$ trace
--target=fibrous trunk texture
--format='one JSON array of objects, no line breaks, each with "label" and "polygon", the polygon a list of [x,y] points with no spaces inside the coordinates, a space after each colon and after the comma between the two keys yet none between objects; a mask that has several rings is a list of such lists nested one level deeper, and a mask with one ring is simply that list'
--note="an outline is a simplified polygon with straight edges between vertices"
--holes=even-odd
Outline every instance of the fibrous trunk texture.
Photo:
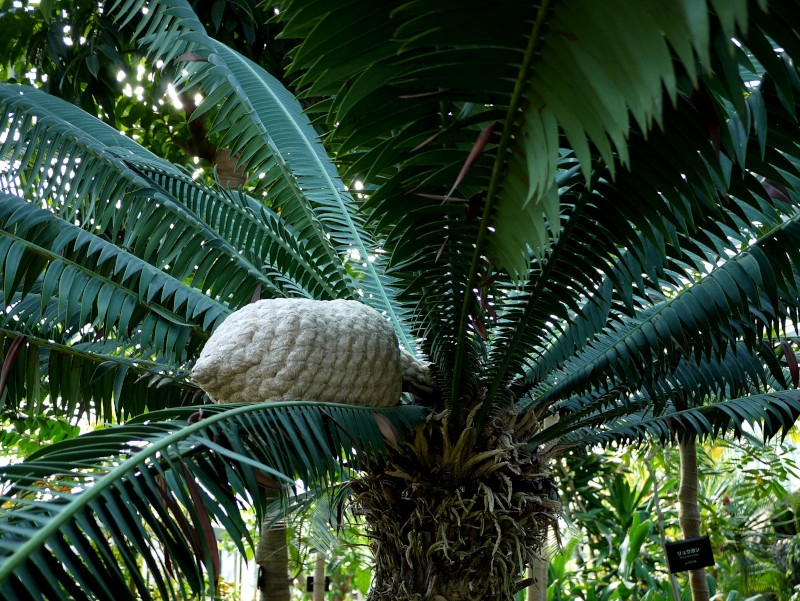
[{"label": "fibrous trunk texture", "polygon": [[448,412],[431,417],[402,444],[391,446],[387,461],[372,467],[366,477],[353,483],[357,507],[366,521],[375,559],[375,571],[368,601],[512,601],[527,565],[533,565],[539,557],[549,527],[555,527],[561,506],[541,456],[525,451],[524,441],[540,427],[532,411],[522,415],[510,413],[494,420],[485,432],[477,432],[472,424],[474,412],[458,428],[450,426]]},{"label": "fibrous trunk texture", "polygon": [[[684,539],[700,537],[701,515],[698,503],[698,480],[696,442],[695,437],[685,437],[679,441],[681,474],[678,496],[679,502],[679,522]],[[693,601],[709,601],[710,593],[707,582],[705,569],[689,571],[690,586]]]}]

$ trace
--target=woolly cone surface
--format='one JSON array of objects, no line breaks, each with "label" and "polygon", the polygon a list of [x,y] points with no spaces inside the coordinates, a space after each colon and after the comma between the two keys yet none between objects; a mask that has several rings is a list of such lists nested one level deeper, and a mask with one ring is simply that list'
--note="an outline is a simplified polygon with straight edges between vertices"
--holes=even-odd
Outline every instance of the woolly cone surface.
[{"label": "woolly cone surface", "polygon": [[367,406],[390,406],[399,403],[403,381],[403,363],[415,361],[402,358],[392,326],[379,312],[358,301],[342,300],[324,301],[296,298],[259,299],[228,316],[207,341],[193,368],[193,379],[218,402],[276,402],[302,399]]},{"label": "woolly cone surface", "polygon": [[475,412],[468,418],[466,427],[452,428],[446,412],[432,416],[403,443],[391,446],[388,460],[370,470],[366,477],[353,483],[356,508],[365,517],[375,559],[375,571],[369,601],[490,601],[511,601],[527,564],[532,566],[546,539],[548,527],[555,526],[561,507],[545,466],[534,454],[523,452],[526,438],[540,426],[532,412],[522,416],[509,413],[493,422],[472,449],[475,431],[471,426]]}]

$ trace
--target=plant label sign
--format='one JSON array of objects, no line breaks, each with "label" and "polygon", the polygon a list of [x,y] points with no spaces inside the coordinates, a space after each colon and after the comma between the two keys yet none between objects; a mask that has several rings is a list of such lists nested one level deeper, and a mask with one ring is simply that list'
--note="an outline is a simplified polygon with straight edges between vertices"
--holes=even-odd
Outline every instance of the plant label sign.
[{"label": "plant label sign", "polygon": [[[306,593],[314,593],[314,580],[313,576],[307,576],[307,582]],[[324,591],[330,591],[330,586],[331,580],[329,576],[325,576]]]},{"label": "plant label sign", "polygon": [[670,573],[694,570],[709,566],[713,566],[715,563],[709,537],[704,536],[680,541],[666,543],[666,550]]}]

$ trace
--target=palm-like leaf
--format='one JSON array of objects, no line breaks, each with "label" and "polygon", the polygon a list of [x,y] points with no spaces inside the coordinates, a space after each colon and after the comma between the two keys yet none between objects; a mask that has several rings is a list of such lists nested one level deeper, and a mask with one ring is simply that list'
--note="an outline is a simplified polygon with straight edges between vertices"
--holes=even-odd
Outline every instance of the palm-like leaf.
[{"label": "palm-like leaf", "polygon": [[[65,592],[73,599],[153,598],[140,574],[139,562],[145,562],[162,596],[173,595],[170,562],[198,594],[204,590],[204,572],[212,579],[218,576],[218,553],[211,524],[222,523],[243,554],[250,539],[247,526],[240,516],[242,504],[260,500],[263,486],[293,486],[296,478],[319,483],[340,472],[340,461],[348,461],[353,468],[382,450],[384,442],[378,423],[371,410],[317,403],[274,403],[208,408],[198,415],[194,407],[147,414],[147,420],[131,420],[128,424],[94,432],[44,449],[23,463],[0,468],[3,508],[0,512],[0,592],[7,598],[60,599]],[[424,418],[425,408],[380,409],[381,416],[403,432]],[[123,581],[129,575],[139,596],[109,584]],[[119,555],[112,555],[109,540]]]},{"label": "palm-like leaf", "polygon": [[[688,331],[707,336],[704,343],[723,351],[729,342],[743,337],[751,345],[788,312],[793,315],[796,285],[792,259],[795,242],[794,217],[786,218],[795,213],[796,195],[790,190],[767,197],[767,188],[753,174],[788,182],[795,178],[796,165],[776,149],[794,153],[794,143],[783,144],[783,129],[787,124],[784,102],[767,79],[749,97],[754,109],[746,108],[743,120],[734,115],[729,122],[728,156],[736,157],[733,165],[706,141],[708,125],[694,119],[679,102],[676,109],[682,116],[681,141],[667,131],[649,135],[646,151],[632,141],[631,171],[620,172],[613,184],[601,175],[590,199],[583,190],[567,190],[564,235],[533,271],[529,286],[507,302],[508,310],[501,314],[494,352],[497,368],[491,390],[496,390],[526,362],[537,379],[561,365],[570,378],[580,378],[569,363],[561,364],[571,353],[586,344],[609,311],[612,294],[622,312],[646,308],[667,289],[681,290],[711,265],[727,262],[698,283],[696,291],[673,301],[682,306],[680,317],[668,310],[669,321],[677,319],[684,329],[674,339],[692,348],[694,343],[684,341]],[[620,346],[585,362],[593,369],[604,370],[610,362],[628,374],[641,372],[630,365],[632,359],[644,366],[654,348],[617,339]],[[631,334],[640,341],[660,339],[670,345],[672,339],[663,338],[667,323],[656,318],[660,331],[648,326]],[[676,163],[670,156],[684,140],[697,152],[675,172]],[[550,322],[564,323],[564,334],[548,339]],[[760,141],[769,137],[778,147],[766,149]],[[761,240],[750,251],[741,251],[756,238]],[[740,315],[759,323],[742,324]],[[702,106],[690,109],[702,118]],[[767,123],[775,123],[776,129],[767,131]],[[757,119],[750,118],[755,111],[763,115]]]},{"label": "palm-like leaf", "polygon": [[[634,387],[644,384],[654,375],[645,365],[678,350],[686,355],[703,356],[723,356],[730,345],[739,338],[752,348],[797,309],[798,270],[792,259],[796,254],[791,250],[800,231],[796,216],[765,232],[762,238],[735,254],[732,250],[726,262],[670,298],[639,311],[634,319],[621,315],[603,332],[595,336],[587,350],[574,356],[549,375],[550,381],[558,380],[558,385],[541,392],[540,402],[575,392],[584,387],[588,388],[612,375]],[[527,381],[532,385],[541,375],[540,363],[534,363]],[[686,385],[686,390],[697,390],[696,386]],[[576,324],[584,320],[578,317]]]},{"label": "palm-like leaf", "polygon": [[624,405],[593,413],[582,420],[565,425],[561,432],[568,432],[564,437],[559,436],[558,427],[534,437],[529,444],[532,449],[555,440],[564,448],[589,444],[601,444],[639,442],[649,438],[656,438],[666,441],[672,440],[678,431],[701,438],[733,431],[738,436],[744,433],[743,425],[748,423],[751,427],[766,426],[768,434],[787,433],[786,424],[800,415],[800,394],[796,389],[756,394],[738,398],[729,398],[709,402],[700,407],[688,409],[678,409],[671,407],[665,412],[658,415],[654,414],[649,400],[632,401]]},{"label": "palm-like leaf", "polygon": [[[220,145],[229,149],[250,174],[266,183],[273,206],[281,210],[284,220],[306,240],[317,237],[317,245],[327,250],[329,263],[335,264],[338,256],[353,254],[358,259],[350,266],[358,275],[358,296],[388,316],[402,344],[412,349],[393,296],[390,279],[382,273],[380,257],[353,200],[300,104],[280,82],[261,67],[235,51],[209,37],[187,2],[153,2],[139,28],[147,32],[142,38],[153,56],[166,61],[189,54],[191,72],[183,78],[206,92],[206,97],[191,116],[195,119],[222,103],[215,113],[210,133],[221,133]],[[129,1],[118,7],[121,18],[136,15],[144,4],[143,0]]]},{"label": "palm-like leaf", "polygon": [[[116,338],[121,345],[110,352],[98,352],[94,367],[110,360],[158,375],[151,383],[163,385],[171,379],[186,388],[186,364],[212,329],[232,310],[249,302],[260,285],[263,296],[308,296],[314,298],[337,298],[354,294],[357,281],[341,269],[340,261],[329,258],[332,247],[317,249],[265,205],[239,193],[218,193],[198,183],[107,126],[70,105],[32,89],[2,85],[0,101],[12,135],[6,138],[1,152],[12,169],[2,176],[2,186],[11,193],[2,195],[3,238],[0,247],[4,268],[3,291],[6,305],[18,307],[14,314],[4,316],[5,334],[14,338],[25,335],[29,343],[55,349],[48,332],[58,330],[62,347],[89,325],[94,338]],[[69,390],[70,409],[80,401],[77,392],[93,379],[91,370],[81,384],[72,364],[70,369],[51,371],[52,391]],[[134,412],[124,406],[122,380],[117,380],[115,402],[123,415]],[[20,362],[14,372],[34,374],[33,364]],[[34,205],[17,195],[24,193],[40,200]],[[97,408],[110,406],[111,398],[98,399]],[[150,408],[158,407],[161,394],[155,393]],[[69,175],[87,185],[73,187]],[[147,406],[137,401],[136,413]],[[68,387],[59,374],[72,380]],[[63,174],[52,165],[63,164]]]},{"label": "palm-like leaf", "polygon": [[[14,166],[13,175],[7,176],[3,185],[6,190],[43,198],[51,197],[51,208],[66,220],[78,220],[80,225],[95,234],[97,230],[110,237],[123,236],[122,245],[137,251],[161,269],[173,262],[179,253],[185,258],[175,276],[181,279],[192,273],[194,265],[190,259],[209,261],[200,275],[206,276],[214,264],[217,271],[234,269],[242,275],[224,278],[228,289],[220,283],[222,278],[204,282],[204,287],[227,301],[231,297],[230,288],[240,287],[245,278],[255,280],[250,291],[259,283],[274,295],[286,294],[276,282],[262,274],[262,263],[268,260],[270,248],[248,247],[258,241],[252,233],[253,226],[267,229],[259,214],[249,214],[230,201],[205,189],[172,165],[157,158],[136,143],[69,104],[32,89],[4,85],[0,96],[10,131],[18,134],[6,139],[3,151],[6,161]],[[87,189],[70,187],[70,176],[85,184]],[[63,174],[52,167],[53,161],[60,161],[65,165]],[[223,236],[234,230],[242,237],[229,240]],[[29,129],[26,124],[35,114],[37,126]],[[223,257],[233,265],[216,262]]]},{"label": "palm-like leaf", "polygon": [[[47,393],[68,412],[81,407],[105,416],[152,411],[122,427],[59,446],[5,472],[18,505],[0,525],[12,561],[5,591],[37,590],[40,573],[79,597],[97,575],[119,578],[101,534],[107,528],[130,569],[140,553],[168,591],[160,560],[143,534],[146,524],[164,538],[195,590],[202,587],[202,563],[213,573],[212,548],[185,520],[207,525],[215,518],[241,536],[236,495],[257,495],[256,467],[317,483],[339,463],[382,453],[376,421],[358,410],[308,407],[167,409],[201,394],[188,377],[200,345],[223,318],[255,297],[359,298],[384,313],[407,348],[415,337],[435,364],[454,429],[477,416],[458,441],[479,440],[490,418],[516,409],[562,416],[557,424],[536,431],[529,448],[671,435],[674,428],[710,435],[758,421],[776,433],[800,413],[795,386],[799,375],[791,344],[776,340],[798,316],[799,181],[798,69],[773,51],[773,42],[800,57],[800,33],[789,24],[765,15],[763,2],[681,3],[668,10],[654,2],[502,4],[486,20],[484,3],[452,6],[412,1],[395,6],[357,1],[339,5],[291,0],[279,7],[284,36],[300,38],[289,68],[307,110],[277,79],[242,55],[213,39],[184,0],[121,0],[113,10],[120,24],[133,23],[152,60],[179,61],[180,83],[205,95],[192,117],[208,124],[211,139],[234,155],[249,179],[241,191],[220,190],[201,183],[70,105],[18,86],[1,85],[0,263],[3,267],[3,383],[16,408],[39,412]],[[90,469],[102,486],[49,499],[21,500],[33,479],[70,472],[69,466]],[[118,526],[97,503],[130,501],[144,493]],[[423,411],[413,405],[388,412],[401,426],[416,423]],[[346,181],[363,180],[367,200],[352,196],[336,172],[342,166]],[[128,449],[136,455],[100,478],[99,471]],[[774,1],[769,10],[792,15],[797,3]],[[86,563],[78,563],[69,543],[91,551]],[[36,537],[17,550],[17,535],[27,531]],[[224,510],[210,506],[216,494],[227,503]]]},{"label": "palm-like leaf", "polygon": [[[551,217],[558,212],[558,196],[552,191],[560,147],[559,128],[563,131],[580,164],[587,182],[591,180],[591,170],[594,162],[590,142],[613,174],[616,161],[626,166],[630,157],[627,141],[631,117],[641,131],[650,131],[652,121],[661,119],[663,96],[675,102],[679,86],[672,62],[670,45],[694,80],[696,55],[708,64],[709,21],[707,11],[696,4],[675,5],[669,13],[657,2],[619,3],[612,17],[595,3],[587,1],[577,5],[555,3],[547,22],[549,33],[542,42],[525,95],[528,105],[524,112],[522,130],[516,134],[516,156],[510,162],[504,185],[507,191],[499,199],[492,246],[509,270],[523,278],[528,271],[529,224],[519,219],[519,213],[549,229],[555,237],[559,232],[559,222]],[[720,20],[745,22],[746,2],[734,2],[716,6]],[[539,252],[548,246],[545,238],[535,251]],[[635,28],[630,25],[633,13],[637,15]],[[596,27],[599,21],[604,21],[604,27]]]},{"label": "palm-like leaf", "polygon": [[[699,63],[738,73],[737,56],[729,55],[731,33],[746,23],[745,3],[714,5],[714,18],[696,3],[667,14],[659,7],[637,4],[635,12],[621,2],[610,23],[635,18],[637,25],[597,29],[591,6],[580,12],[562,3],[497,8],[488,22],[476,24],[469,9],[452,15],[447,8],[408,3],[395,10],[383,9],[381,28],[359,35],[361,19],[375,11],[356,3],[336,8],[299,3],[285,6],[286,35],[303,38],[292,63],[309,95],[335,94],[327,119],[334,140],[342,144],[340,152],[354,149],[351,172],[360,173],[379,186],[370,202],[388,233],[395,275],[403,279],[428,351],[451,386],[451,404],[458,409],[461,376],[471,378],[482,352],[478,338],[493,325],[487,302],[500,314],[502,293],[485,286],[502,266],[516,281],[528,279],[531,303],[513,302],[524,313],[551,311],[558,296],[554,318],[561,319],[600,284],[599,266],[621,250],[657,233],[667,239],[670,230],[691,232],[696,216],[708,209],[724,175],[708,139],[708,110],[680,94],[690,92]],[[550,313],[508,316],[507,328],[499,330],[489,364],[497,367],[488,398],[493,399],[531,349],[529,344],[551,319]],[[566,183],[576,194],[555,194],[560,148],[566,142],[577,160],[586,181],[604,195],[586,198],[578,182]],[[741,79],[735,76],[715,86],[743,112],[758,106],[757,95],[743,108]],[[772,50],[760,28],[749,31],[758,54],[768,60]],[[628,137],[656,136],[653,153],[628,146]],[[313,52],[351,26],[352,32],[323,55]],[[671,117],[691,124],[687,136],[677,136],[667,120]],[[679,147],[692,148],[674,172],[666,171]],[[477,134],[484,124],[498,121],[500,125],[487,141]],[[766,137],[765,120],[748,118],[738,123],[755,123],[759,141]],[[620,194],[606,206],[602,183]],[[434,30],[441,64],[429,57]],[[503,66],[484,73],[478,66],[487,59]],[[647,50],[626,61],[613,60],[613,56],[630,56],[633,47]],[[663,89],[674,108],[662,115]],[[654,118],[664,125],[665,132],[649,132]],[[375,102],[391,107],[375,119]],[[670,43],[681,63],[676,72],[669,49]],[[572,299],[564,300],[564,285],[570,286]],[[691,160],[698,149],[707,160]],[[437,18],[448,26],[434,28]],[[785,40],[795,34],[781,30]],[[704,195],[700,207],[693,198]]]}]

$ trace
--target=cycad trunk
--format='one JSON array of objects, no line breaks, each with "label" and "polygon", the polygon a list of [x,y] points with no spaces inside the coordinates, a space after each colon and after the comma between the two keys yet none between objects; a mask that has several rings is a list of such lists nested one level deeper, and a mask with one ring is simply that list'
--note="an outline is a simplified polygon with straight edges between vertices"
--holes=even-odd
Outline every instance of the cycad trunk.
[{"label": "cycad trunk", "polygon": [[[678,494],[679,504],[679,521],[683,537],[688,538],[700,537],[701,517],[698,501],[698,481],[696,439],[692,436],[687,436],[679,441],[681,471],[680,476],[680,485]],[[709,601],[710,594],[707,582],[705,569],[689,571],[690,586],[693,601]]]},{"label": "cycad trunk", "polygon": [[560,507],[556,492],[539,457],[524,450],[526,439],[540,426],[531,412],[523,416],[508,414],[494,420],[485,432],[479,434],[472,426],[472,415],[463,427],[450,427],[447,412],[432,417],[403,444],[392,448],[386,461],[373,467],[367,477],[353,484],[359,506],[367,523],[375,560],[375,571],[369,601],[511,601],[523,576],[525,566],[535,564],[549,528],[555,526]]},{"label": "cycad trunk", "polygon": [[217,173],[217,177],[221,185],[227,188],[236,189],[246,183],[247,177],[243,170],[236,168],[238,157],[231,155],[229,150],[223,148],[216,150],[212,163]]}]

